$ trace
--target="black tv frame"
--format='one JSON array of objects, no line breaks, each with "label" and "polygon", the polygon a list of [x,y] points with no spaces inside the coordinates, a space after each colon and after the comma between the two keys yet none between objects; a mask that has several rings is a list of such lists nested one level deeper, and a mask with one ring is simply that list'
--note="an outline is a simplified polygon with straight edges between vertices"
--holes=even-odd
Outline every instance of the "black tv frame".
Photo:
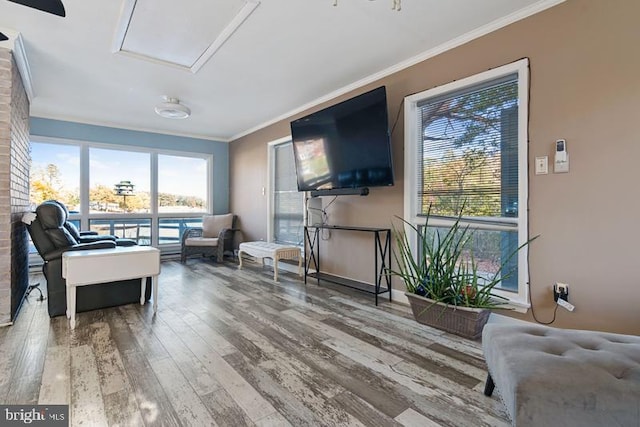
[{"label": "black tv frame", "polygon": [[[389,183],[382,185],[366,185],[369,183],[363,182],[365,186],[359,187],[347,187],[329,188],[325,189],[319,188],[314,189],[310,188],[301,189],[298,185],[298,191],[305,191],[310,193],[311,197],[316,197],[338,195],[353,195],[368,196],[371,186],[389,187],[394,185],[395,181],[395,171],[393,165],[393,150],[389,125],[388,120],[388,109],[385,86],[381,86],[320,110],[295,120],[291,122],[293,129],[293,123],[302,120],[322,114],[326,111],[334,110],[344,105],[357,100],[358,98],[366,96],[374,92],[382,90],[384,95],[385,103],[386,128],[387,136],[388,162],[388,169],[390,176]],[[296,156],[296,174],[298,174],[298,159]],[[294,155],[296,149],[294,140]],[[298,179],[298,184],[301,182]]]}]

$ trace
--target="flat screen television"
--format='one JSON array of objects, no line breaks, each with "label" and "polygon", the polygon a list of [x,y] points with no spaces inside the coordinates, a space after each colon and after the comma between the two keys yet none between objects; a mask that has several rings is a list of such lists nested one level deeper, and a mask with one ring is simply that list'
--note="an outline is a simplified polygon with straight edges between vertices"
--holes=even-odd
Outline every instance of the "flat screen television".
[{"label": "flat screen television", "polygon": [[394,182],[386,96],[386,90],[383,86],[291,122],[291,130],[297,177],[298,190],[317,192],[336,190],[361,189],[371,187],[392,186]]}]

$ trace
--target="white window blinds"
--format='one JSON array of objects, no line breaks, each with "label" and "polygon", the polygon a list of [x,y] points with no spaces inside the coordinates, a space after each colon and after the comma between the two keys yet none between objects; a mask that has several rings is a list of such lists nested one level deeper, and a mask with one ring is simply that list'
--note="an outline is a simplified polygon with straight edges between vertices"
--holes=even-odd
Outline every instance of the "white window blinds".
[{"label": "white window blinds", "polygon": [[477,85],[427,99],[418,103],[418,133],[422,139],[418,151],[417,215],[425,216],[431,206],[431,216],[456,217],[464,205],[464,217],[474,217],[478,220],[502,221],[507,218],[518,218],[518,74],[512,74]]},{"label": "white window blinds", "polygon": [[298,191],[292,144],[288,143],[276,145],[273,149],[274,151],[274,168],[273,221],[274,241],[277,243],[302,245],[303,237],[303,193]]}]

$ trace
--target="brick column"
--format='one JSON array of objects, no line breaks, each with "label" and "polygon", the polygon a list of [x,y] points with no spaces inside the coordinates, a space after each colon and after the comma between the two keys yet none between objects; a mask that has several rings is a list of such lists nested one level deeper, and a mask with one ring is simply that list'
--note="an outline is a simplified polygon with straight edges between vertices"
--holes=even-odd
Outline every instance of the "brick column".
[{"label": "brick column", "polygon": [[29,102],[18,70],[10,50],[0,47],[0,325],[13,321],[28,285],[28,243],[26,229],[20,218],[29,208],[29,172],[30,168],[29,129]]}]

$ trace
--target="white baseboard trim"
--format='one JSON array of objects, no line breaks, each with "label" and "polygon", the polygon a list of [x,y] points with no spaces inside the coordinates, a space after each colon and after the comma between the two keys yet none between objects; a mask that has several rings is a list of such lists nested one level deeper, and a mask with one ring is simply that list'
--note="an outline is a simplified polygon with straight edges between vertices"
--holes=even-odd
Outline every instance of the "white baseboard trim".
[{"label": "white baseboard trim", "polygon": [[9,323],[4,323],[0,324],[0,327],[5,327],[14,325],[13,324],[13,322],[7,322]]}]

